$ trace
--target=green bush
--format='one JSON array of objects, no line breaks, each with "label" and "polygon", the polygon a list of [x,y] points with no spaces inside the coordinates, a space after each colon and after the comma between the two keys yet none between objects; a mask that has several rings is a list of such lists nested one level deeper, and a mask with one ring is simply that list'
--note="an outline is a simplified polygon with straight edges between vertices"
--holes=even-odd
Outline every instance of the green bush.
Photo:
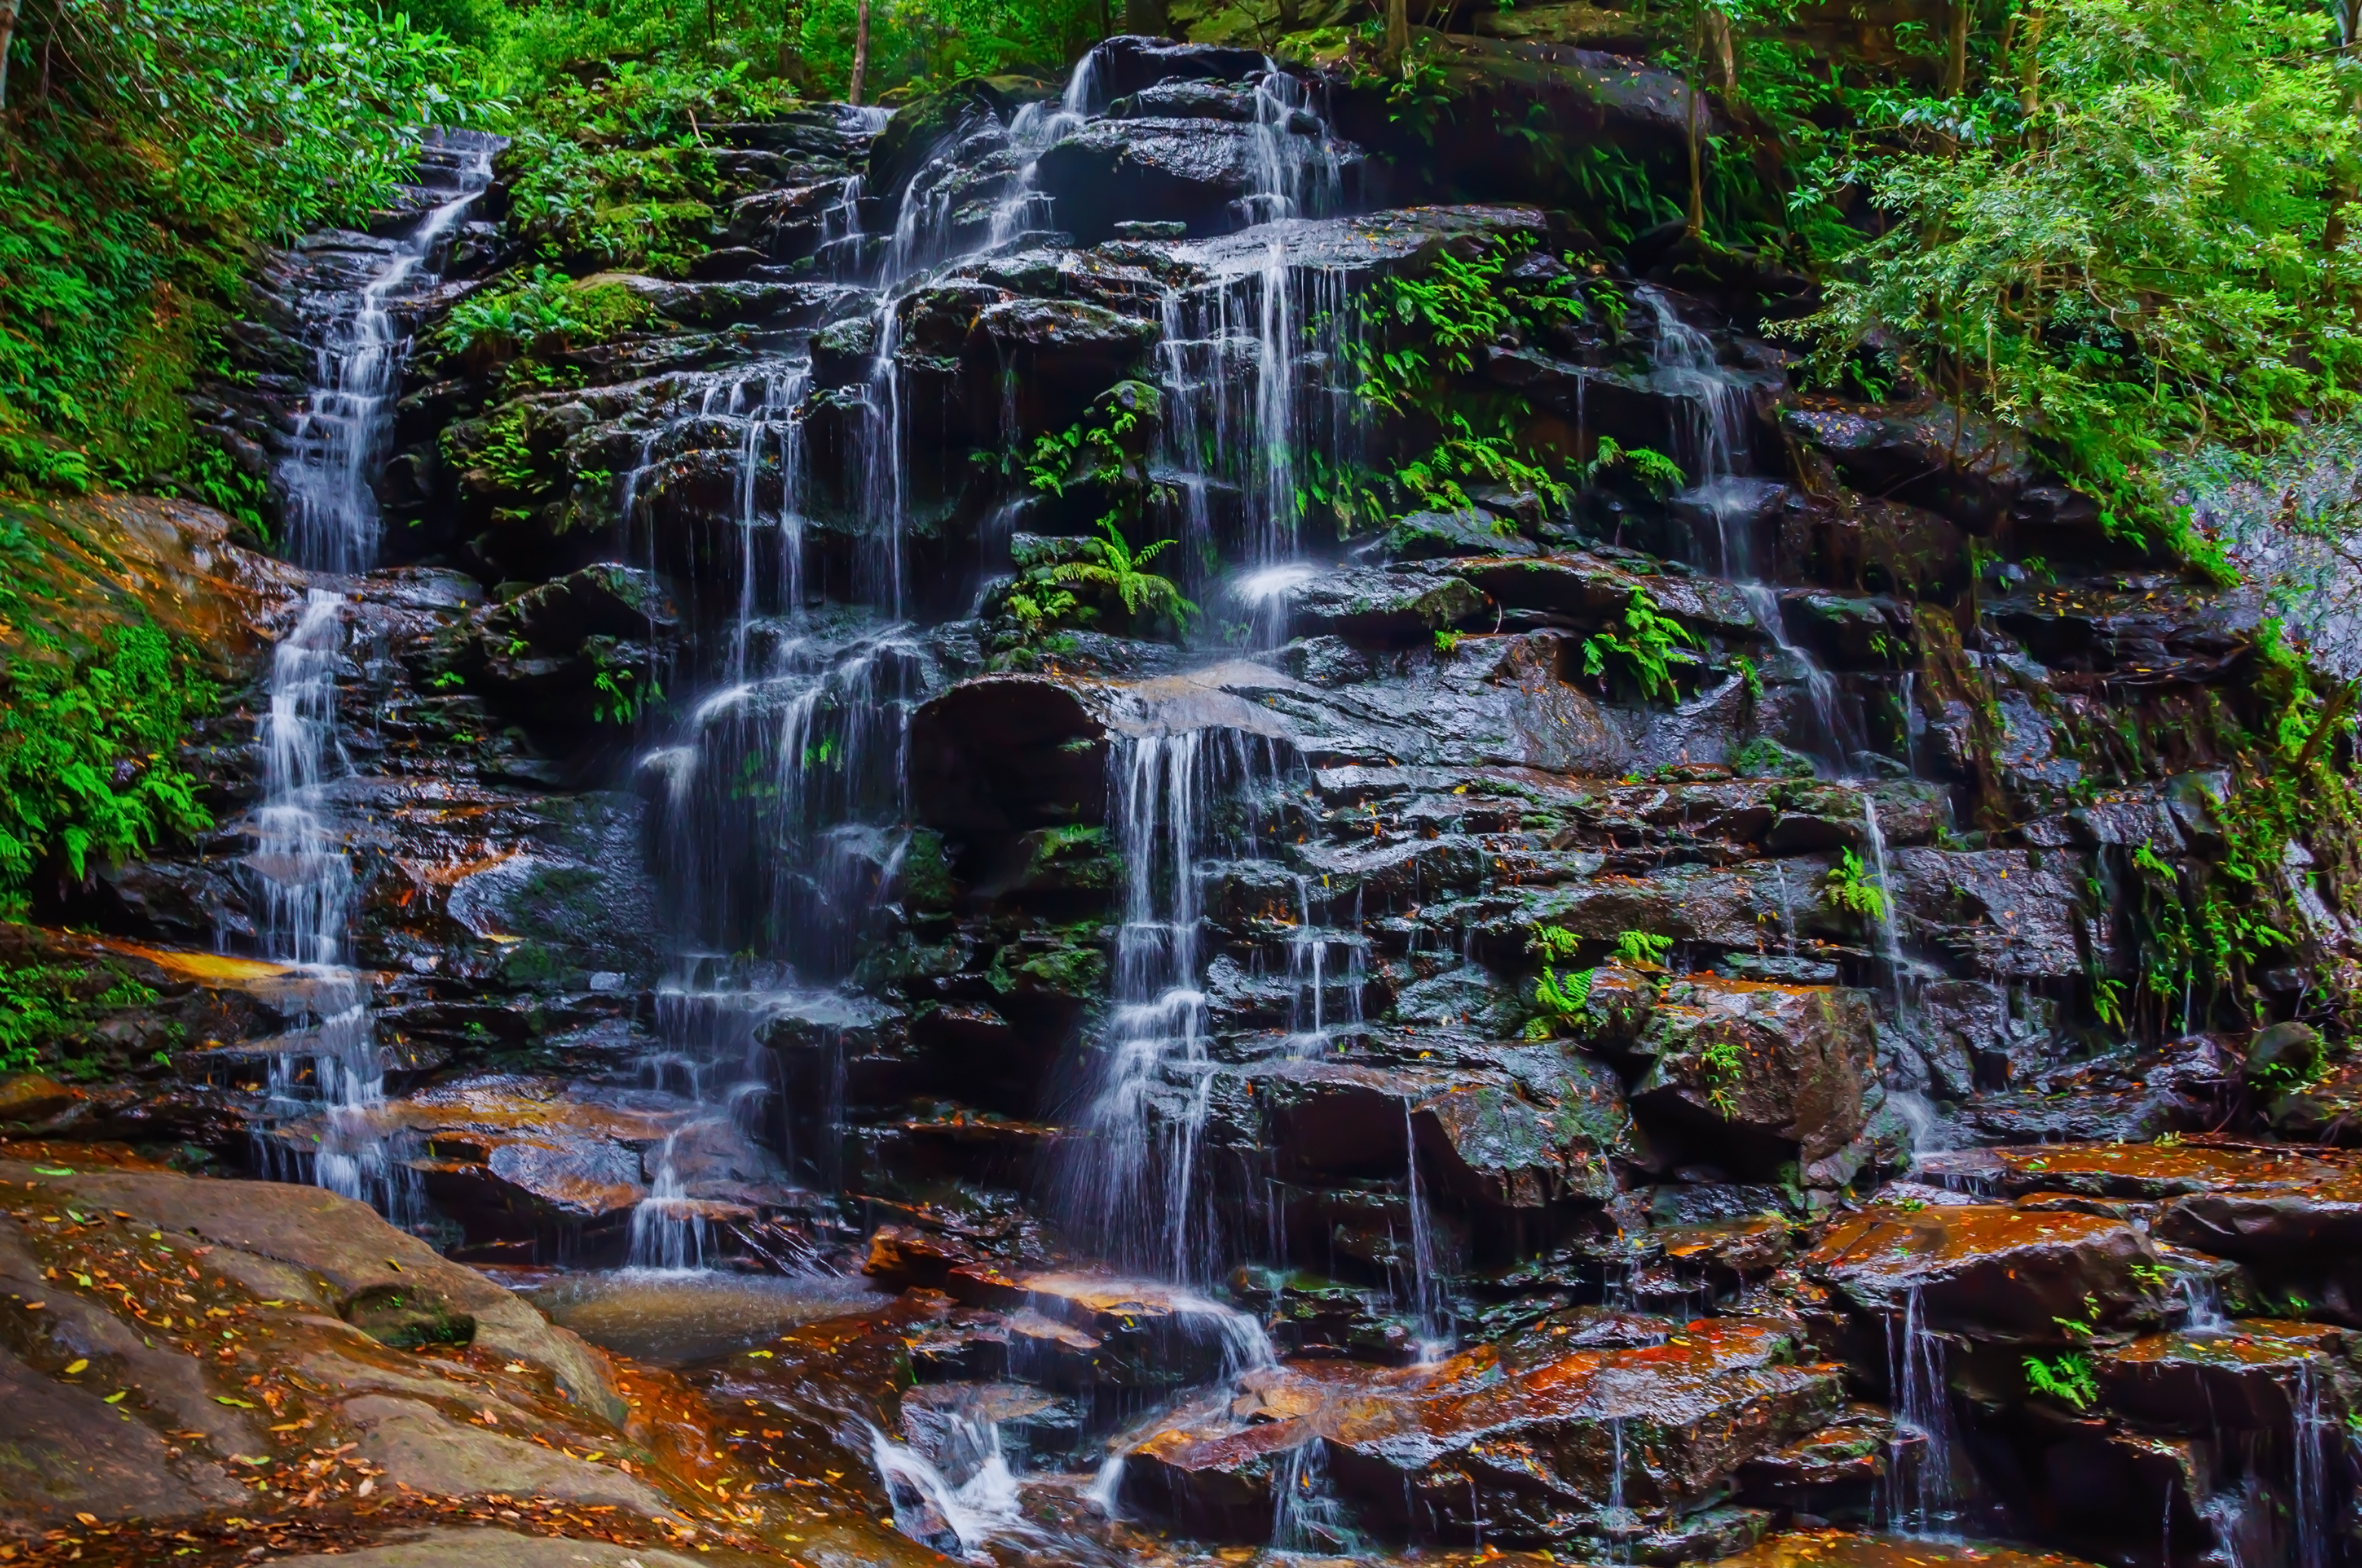
[{"label": "green bush", "polygon": [[0,518],[0,620],[12,625],[28,649],[0,677],[0,915],[20,913],[30,878],[44,856],[59,855],[75,876],[83,875],[91,856],[115,856],[141,854],[166,834],[203,832],[212,820],[196,797],[196,781],[171,760],[192,721],[217,704],[218,693],[198,668],[193,648],[177,645],[153,625],[137,624],[117,628],[101,655],[70,659],[59,639],[30,623],[11,574],[37,549],[21,526]]}]

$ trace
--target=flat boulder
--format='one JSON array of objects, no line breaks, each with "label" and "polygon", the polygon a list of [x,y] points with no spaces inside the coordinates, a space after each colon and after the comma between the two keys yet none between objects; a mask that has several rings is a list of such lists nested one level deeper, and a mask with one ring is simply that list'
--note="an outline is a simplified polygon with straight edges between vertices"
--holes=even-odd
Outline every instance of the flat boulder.
[{"label": "flat boulder", "polygon": [[2033,1192],[2061,1192],[2100,1198],[2153,1200],[2215,1191],[2253,1191],[2306,1187],[2352,1172],[2351,1163],[2297,1149],[2189,1143],[2047,1143],[2023,1146],[1938,1151],[1923,1156],[1917,1168],[1920,1177],[2012,1199]]},{"label": "flat boulder", "polygon": [[1294,634],[1304,636],[1333,635],[1353,643],[1383,645],[1418,641],[1478,616],[1490,606],[1485,595],[1462,577],[1416,568],[1341,568],[1300,576],[1271,591]]},{"label": "flat boulder", "polygon": [[2289,1432],[2297,1418],[2334,1420],[2356,1407],[2362,1378],[2353,1362],[2351,1337],[2345,1330],[2323,1324],[2247,1319],[2207,1333],[2158,1334],[2092,1354],[2092,1370],[2105,1409],[2146,1425],[2200,1437],[2228,1429],[2245,1432]]},{"label": "flat boulder", "polygon": [[2156,1289],[2135,1272],[2158,1269],[2158,1257],[2147,1239],[2125,1220],[2058,1209],[2030,1209],[1992,1204],[1933,1205],[1918,1209],[1879,1207],[1839,1220],[1802,1262],[1807,1277],[1831,1287],[1857,1310],[1899,1318],[1911,1313],[1928,1330],[2017,1343],[2050,1345],[2081,1342],[2061,1324],[2109,1329],[2155,1322],[2163,1312]]}]

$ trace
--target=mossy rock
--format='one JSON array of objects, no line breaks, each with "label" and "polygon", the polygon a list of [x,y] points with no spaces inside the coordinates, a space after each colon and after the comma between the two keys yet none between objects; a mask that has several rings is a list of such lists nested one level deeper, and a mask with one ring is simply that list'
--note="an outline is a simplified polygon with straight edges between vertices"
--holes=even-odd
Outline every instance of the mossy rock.
[{"label": "mossy rock", "polygon": [[436,1344],[464,1346],[472,1343],[477,1331],[476,1319],[430,1288],[397,1284],[370,1286],[354,1294],[344,1304],[340,1313],[348,1323],[389,1347],[411,1351]]}]

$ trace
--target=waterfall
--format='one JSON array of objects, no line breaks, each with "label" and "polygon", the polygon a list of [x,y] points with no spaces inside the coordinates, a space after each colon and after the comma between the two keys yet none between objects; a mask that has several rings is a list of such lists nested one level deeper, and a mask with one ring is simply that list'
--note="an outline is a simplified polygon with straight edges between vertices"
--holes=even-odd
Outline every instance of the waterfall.
[{"label": "waterfall", "polygon": [[1331,1555],[1352,1552],[1358,1548],[1342,1503],[1330,1481],[1325,1443],[1316,1437],[1281,1454],[1274,1474],[1274,1518],[1269,1548],[1275,1553]]},{"label": "waterfall", "polygon": [[[1126,876],[1122,918],[1117,935],[1111,1017],[1095,1051],[1079,1119],[1076,1180],[1059,1184],[1079,1233],[1101,1239],[1105,1253],[1130,1266],[1163,1268],[1176,1279],[1188,1277],[1191,1249],[1187,1210],[1196,1142],[1184,1120],[1179,1147],[1152,1160],[1152,1101],[1174,1074],[1201,1073],[1206,1066],[1207,998],[1198,987],[1199,909],[1197,870],[1202,731],[1121,737],[1109,748],[1110,794]],[[1167,1202],[1155,1201],[1160,1167]]]},{"label": "waterfall", "polygon": [[2291,1404],[2294,1548],[2290,1568],[2327,1568],[2334,1533],[2328,1465],[2333,1424],[2325,1412],[2323,1386],[2325,1378],[2315,1356],[2309,1356],[2298,1365]]},{"label": "waterfall", "polygon": [[1422,1364],[1436,1362],[1450,1351],[1449,1328],[1442,1302],[1429,1215],[1421,1184],[1417,1144],[1411,1108],[1407,1099],[1404,1105],[1407,1170],[1406,1187],[1412,1246],[1412,1302],[1418,1337],[1418,1355]]},{"label": "waterfall", "polygon": [[[1674,394],[1687,416],[1671,434],[1676,458],[1698,483],[1706,485],[1737,472],[1738,457],[1747,449],[1749,411],[1744,392],[1721,370],[1710,337],[1679,317],[1667,295],[1651,285],[1636,286],[1633,297],[1650,309],[1657,331],[1651,352],[1653,382]],[[1726,539],[1725,575],[1733,574]]]},{"label": "waterfall", "polygon": [[1954,1427],[1949,1405],[1945,1343],[1926,1328],[1918,1290],[1910,1290],[1900,1320],[1890,1313],[1886,1321],[1886,1355],[1889,1396],[1895,1426],[1882,1502],[1885,1528],[1909,1536],[1937,1533],[1956,1517],[1958,1502],[1954,1469]]},{"label": "waterfall", "polygon": [[1882,959],[1887,965],[1893,986],[1898,1021],[1909,1018],[1904,957],[1900,944],[1901,915],[1896,881],[1891,871],[1886,844],[1879,821],[1874,796],[1865,790],[1862,794],[1865,846],[1869,849],[1880,899],[1881,912],[1876,922]]},{"label": "waterfall", "polygon": [[[414,1206],[414,1195],[391,1158],[380,1118],[385,1103],[382,1064],[370,1021],[367,979],[351,966],[351,927],[357,891],[348,853],[334,817],[330,791],[345,763],[337,735],[337,673],[343,656],[345,600],[339,593],[313,589],[294,629],[276,646],[267,687],[269,703],[257,736],[262,756],[262,800],[249,819],[255,845],[244,862],[262,906],[258,926],[264,955],[306,970],[303,1018],[271,1061],[270,1094],[291,1116],[317,1111],[319,1130],[309,1175],[317,1185],[376,1206],[401,1223]],[[304,1172],[274,1157],[267,1162],[275,1172],[301,1179]]]},{"label": "waterfall", "polygon": [[468,133],[442,133],[427,143],[425,150],[452,153],[458,193],[419,218],[405,236],[387,248],[379,270],[353,294],[350,315],[332,319],[314,349],[314,381],[277,475],[285,497],[285,525],[289,555],[300,566],[341,575],[365,571],[376,563],[380,520],[375,491],[410,340],[393,303],[427,267],[442,240],[490,183],[491,160],[501,142]]},{"label": "waterfall", "polygon": [[896,1443],[877,1429],[871,1428],[871,1457],[891,1501],[897,1529],[924,1545],[964,1557],[976,1552],[992,1538],[1022,1525],[1017,1485],[1003,1453],[998,1426],[966,1411],[942,1412],[940,1419],[948,1429],[946,1448],[964,1450],[958,1456],[973,1466],[966,1479],[955,1485],[942,1467],[911,1446]]}]

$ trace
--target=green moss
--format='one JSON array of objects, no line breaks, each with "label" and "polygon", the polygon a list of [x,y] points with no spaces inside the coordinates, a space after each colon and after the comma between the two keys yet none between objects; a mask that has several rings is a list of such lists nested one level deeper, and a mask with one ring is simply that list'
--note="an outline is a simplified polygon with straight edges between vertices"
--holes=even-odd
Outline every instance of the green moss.
[{"label": "green moss", "polygon": [[25,1071],[50,1061],[72,1077],[105,1076],[93,1068],[97,1030],[109,1017],[122,1010],[149,1008],[158,999],[157,991],[110,966],[87,966],[35,961],[0,964],[0,1072]]}]

